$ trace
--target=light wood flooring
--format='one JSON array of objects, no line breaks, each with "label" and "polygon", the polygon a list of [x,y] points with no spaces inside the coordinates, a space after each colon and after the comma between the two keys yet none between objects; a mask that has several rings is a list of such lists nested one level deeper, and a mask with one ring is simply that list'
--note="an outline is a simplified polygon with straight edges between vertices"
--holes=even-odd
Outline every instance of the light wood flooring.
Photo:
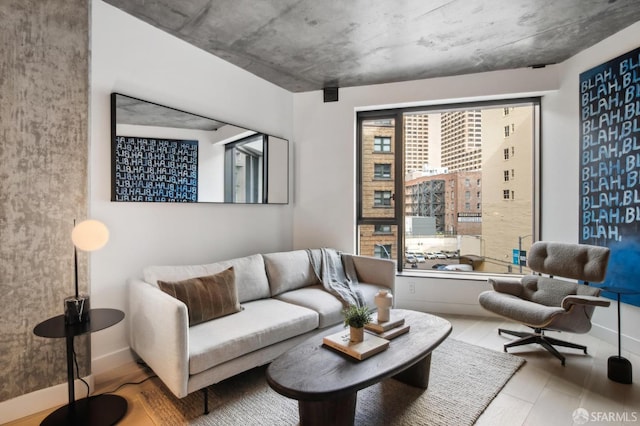
[{"label": "light wood flooring", "polygon": [[[588,346],[588,356],[578,350],[568,349],[559,350],[567,356],[566,366],[562,367],[560,361],[540,347],[533,345],[510,349],[510,353],[523,357],[527,362],[510,380],[475,424],[481,426],[506,426],[529,425],[533,426],[600,425],[623,425],[640,424],[640,356],[623,351],[623,355],[633,363],[633,384],[627,385],[610,381],[607,377],[607,357],[617,354],[617,348],[589,335],[557,334],[552,332],[551,335]],[[502,352],[504,343],[509,341],[510,337],[497,335],[497,327],[522,330],[527,328],[496,318],[485,318],[445,315],[441,315],[453,323],[452,337],[456,339]],[[139,393],[149,382],[139,385],[128,385],[115,392],[128,400],[129,410],[120,425],[154,425],[139,399]],[[95,378],[96,392],[100,393],[113,390],[123,383],[139,381],[150,373],[134,364]],[[9,423],[10,426],[38,425],[52,409]],[[574,421],[574,411],[580,408],[586,410],[589,422]]]}]

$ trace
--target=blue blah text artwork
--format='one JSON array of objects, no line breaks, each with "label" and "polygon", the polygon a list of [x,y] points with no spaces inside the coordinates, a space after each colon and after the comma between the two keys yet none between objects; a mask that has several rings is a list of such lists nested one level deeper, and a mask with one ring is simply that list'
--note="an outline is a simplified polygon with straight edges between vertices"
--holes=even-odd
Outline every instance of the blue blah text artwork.
[{"label": "blue blah text artwork", "polygon": [[120,136],[116,136],[113,146],[112,159],[112,201],[136,202],[198,202],[198,140],[176,140]]},{"label": "blue blah text artwork", "polygon": [[[611,255],[605,285],[637,289],[640,293],[640,237],[639,233],[640,215],[640,47],[580,74],[580,243],[610,247]],[[634,295],[623,295],[621,300],[640,307],[640,294]],[[618,296],[613,293],[602,293],[607,297],[614,299]]]}]

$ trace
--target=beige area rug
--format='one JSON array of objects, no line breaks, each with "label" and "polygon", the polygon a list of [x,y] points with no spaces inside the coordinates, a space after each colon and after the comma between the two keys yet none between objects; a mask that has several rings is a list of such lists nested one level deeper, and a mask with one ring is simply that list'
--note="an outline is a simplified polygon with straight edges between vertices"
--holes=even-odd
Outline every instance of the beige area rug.
[{"label": "beige area rug", "polygon": [[[524,362],[521,358],[505,353],[494,351],[449,338],[433,351],[429,386],[427,390],[418,389],[392,379],[387,380],[358,392],[355,425],[378,425],[472,425],[506,383]],[[203,416],[203,392],[195,392],[182,399],[176,399],[157,378],[152,388],[141,392],[141,400],[147,412],[157,425],[201,425],[205,426],[258,425],[299,425],[297,401],[279,395],[268,386],[265,377],[265,367],[259,367],[209,387],[209,415]]]}]

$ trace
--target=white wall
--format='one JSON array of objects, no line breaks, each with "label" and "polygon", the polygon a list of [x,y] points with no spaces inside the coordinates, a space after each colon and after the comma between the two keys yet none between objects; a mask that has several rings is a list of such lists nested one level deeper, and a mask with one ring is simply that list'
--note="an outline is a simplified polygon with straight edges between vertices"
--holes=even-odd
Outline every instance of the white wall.
[{"label": "white wall", "polygon": [[320,246],[330,246],[347,251],[354,251],[356,246],[355,223],[355,119],[357,110],[378,109],[387,106],[423,105],[485,99],[526,96],[558,89],[558,65],[540,69],[522,69],[398,83],[339,89],[339,102],[323,103],[321,91],[294,94],[294,137],[296,141],[294,185],[294,196],[296,200],[294,219],[294,243],[295,247]]},{"label": "white wall", "polygon": [[[640,21],[633,25],[576,55],[563,63],[559,89],[556,93],[546,96],[543,100],[542,111],[543,128],[542,133],[543,142],[542,157],[542,239],[578,242],[579,235],[578,219],[579,205],[579,74],[618,56],[636,48],[640,45]],[[640,329],[635,325],[640,324],[640,308],[629,304],[621,304],[621,326],[623,338],[622,346],[623,350],[632,350],[636,353],[640,353]],[[595,326],[592,333],[613,343],[617,325],[616,306],[615,301],[609,309],[595,309],[594,320]]]},{"label": "white wall", "polygon": [[[323,103],[320,91],[294,95],[294,137],[296,141],[294,186],[296,204],[294,208],[294,246],[299,248],[310,246],[330,246],[347,251],[354,251],[356,247],[355,220],[355,111],[393,106],[446,103],[464,100],[480,100],[534,94],[542,95],[542,239],[578,242],[578,162],[579,152],[578,117],[578,79],[581,72],[637,47],[640,36],[640,22],[592,47],[582,52],[564,63],[540,69],[523,69],[399,83],[340,89],[338,103]],[[459,280],[441,277],[411,277],[399,277],[396,303],[403,306],[438,312],[482,314],[476,302],[477,296],[487,285],[484,281]],[[596,310],[594,333],[612,342],[615,338],[615,308]],[[624,347],[640,354],[640,330],[623,326]],[[640,308],[623,304],[623,320],[627,325],[640,323]]]},{"label": "white wall", "polygon": [[[154,28],[99,0],[92,3],[91,42],[91,67],[90,216],[105,222],[112,234],[108,245],[91,256],[91,303],[93,308],[107,307],[120,309],[128,313],[126,283],[128,278],[140,275],[145,265],[203,263],[260,252],[288,250],[292,248],[292,205],[161,204],[155,203],[110,203],[110,92],[118,92],[292,140],[292,94],[207,53]],[[126,317],[124,323],[92,335],[92,357],[94,374],[129,360],[128,337],[128,323]]]}]

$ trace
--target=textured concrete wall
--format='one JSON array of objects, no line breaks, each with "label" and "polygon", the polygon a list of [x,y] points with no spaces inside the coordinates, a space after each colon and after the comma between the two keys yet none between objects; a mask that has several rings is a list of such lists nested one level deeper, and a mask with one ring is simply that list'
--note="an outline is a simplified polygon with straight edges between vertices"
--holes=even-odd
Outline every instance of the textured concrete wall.
[{"label": "textured concrete wall", "polygon": [[[64,339],[46,339],[34,336],[32,330],[37,323],[63,312],[63,298],[73,294],[73,248],[70,238],[74,218],[85,219],[87,210],[87,163],[88,153],[87,126],[88,102],[88,0],[1,0],[0,5],[0,324],[0,401],[67,381]],[[89,371],[89,338],[76,339],[76,348],[83,375]],[[81,262],[81,288],[86,289],[86,259],[83,255]]]}]

